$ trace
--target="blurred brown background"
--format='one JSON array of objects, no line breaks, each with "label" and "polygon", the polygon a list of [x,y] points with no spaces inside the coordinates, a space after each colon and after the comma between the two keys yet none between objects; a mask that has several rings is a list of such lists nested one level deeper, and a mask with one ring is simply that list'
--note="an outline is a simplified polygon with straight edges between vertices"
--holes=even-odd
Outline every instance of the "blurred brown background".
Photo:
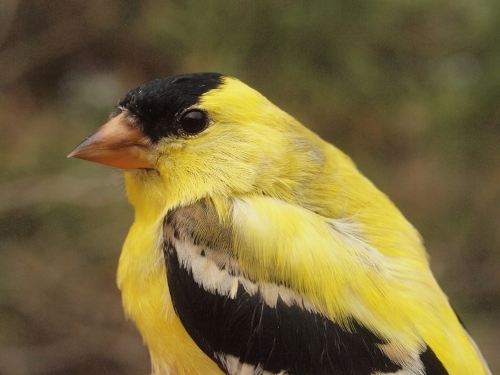
[{"label": "blurred brown background", "polygon": [[395,201],[425,237],[435,274],[496,373],[500,373],[500,69],[500,2],[483,0],[402,1],[398,0],[260,1],[153,1],[1,0],[0,11],[0,374],[146,374],[150,371],[148,355],[135,328],[124,319],[114,279],[120,248],[133,216],[126,201],[120,171],[65,157],[70,151],[104,121],[118,99],[131,88],[153,78],[194,71],[217,71],[239,77],[353,157],[362,171]]}]

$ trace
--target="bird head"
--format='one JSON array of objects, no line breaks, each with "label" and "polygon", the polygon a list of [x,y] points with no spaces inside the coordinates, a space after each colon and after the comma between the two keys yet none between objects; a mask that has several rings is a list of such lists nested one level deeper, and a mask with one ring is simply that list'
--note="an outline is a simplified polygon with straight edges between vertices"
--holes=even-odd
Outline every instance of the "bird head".
[{"label": "bird head", "polygon": [[282,111],[263,96],[237,79],[214,73],[197,73],[180,75],[148,82],[129,92],[121,99],[108,121],[78,146],[69,156],[96,162],[126,170],[127,180],[155,182],[158,187],[170,196],[169,200],[173,205],[188,203],[207,196],[238,196],[250,194],[266,194],[291,201],[295,189],[306,171],[315,173],[314,165],[303,168],[303,162],[321,162],[321,153],[313,140],[315,136],[289,115]]}]

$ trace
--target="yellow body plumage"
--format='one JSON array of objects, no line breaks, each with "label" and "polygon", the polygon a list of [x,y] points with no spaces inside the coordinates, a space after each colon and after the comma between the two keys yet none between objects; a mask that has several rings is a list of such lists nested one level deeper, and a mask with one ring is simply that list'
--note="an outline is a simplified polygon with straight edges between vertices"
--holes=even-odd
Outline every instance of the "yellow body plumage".
[{"label": "yellow body plumage", "polygon": [[[219,86],[204,93],[191,108],[200,108],[208,114],[210,122],[206,129],[195,136],[182,137],[166,136],[151,145],[150,161],[156,171],[133,169],[125,172],[127,194],[135,210],[135,219],[126,240],[119,262],[118,281],[126,313],[137,325],[150,351],[155,374],[193,375],[198,374],[224,374],[215,362],[201,350],[188,333],[176,313],[170,295],[163,252],[164,220],[169,211],[201,201],[215,213],[203,228],[203,236],[212,239],[220,254],[237,260],[240,273],[260,286],[264,294],[283,286],[300,296],[305,306],[329,318],[347,331],[352,330],[353,319],[389,343],[379,348],[395,362],[408,362],[427,347],[431,348],[449,374],[489,374],[477,349],[460,323],[430,271],[426,253],[418,233],[386,196],[361,174],[347,156],[306,128],[254,90],[234,78],[223,77]],[[398,374],[423,374],[419,369]]]}]

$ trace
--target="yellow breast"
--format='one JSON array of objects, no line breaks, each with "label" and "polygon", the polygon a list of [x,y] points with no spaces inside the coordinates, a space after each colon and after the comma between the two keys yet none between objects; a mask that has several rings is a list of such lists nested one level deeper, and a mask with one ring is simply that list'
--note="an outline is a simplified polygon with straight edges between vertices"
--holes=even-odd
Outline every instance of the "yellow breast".
[{"label": "yellow breast", "polygon": [[[163,205],[143,205],[144,210],[136,210],[134,222],[127,236],[120,258],[118,270],[117,282],[122,294],[122,300],[125,312],[137,325],[146,344],[149,348],[154,374],[177,375],[219,375],[223,374],[216,364],[200,350],[185,330],[175,312],[171,301],[166,278],[166,269],[162,249],[162,232],[161,228],[163,213]],[[137,198],[134,194],[134,184],[127,184],[127,191],[131,201]]]}]

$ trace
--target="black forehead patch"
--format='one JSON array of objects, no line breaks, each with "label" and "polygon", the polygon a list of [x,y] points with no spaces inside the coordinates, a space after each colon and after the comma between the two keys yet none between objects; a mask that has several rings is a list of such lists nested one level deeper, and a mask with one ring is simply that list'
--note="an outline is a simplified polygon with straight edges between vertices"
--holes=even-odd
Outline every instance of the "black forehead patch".
[{"label": "black forehead patch", "polygon": [[176,114],[181,110],[196,104],[199,100],[200,96],[209,91],[218,87],[222,81],[223,75],[216,73],[194,73],[192,74],[184,74],[161,79],[157,79],[146,83],[128,92],[118,103],[118,107],[126,109],[132,114],[137,117],[138,122],[143,128],[144,133],[155,143],[161,138],[170,135],[175,135],[178,131],[175,121]]}]

